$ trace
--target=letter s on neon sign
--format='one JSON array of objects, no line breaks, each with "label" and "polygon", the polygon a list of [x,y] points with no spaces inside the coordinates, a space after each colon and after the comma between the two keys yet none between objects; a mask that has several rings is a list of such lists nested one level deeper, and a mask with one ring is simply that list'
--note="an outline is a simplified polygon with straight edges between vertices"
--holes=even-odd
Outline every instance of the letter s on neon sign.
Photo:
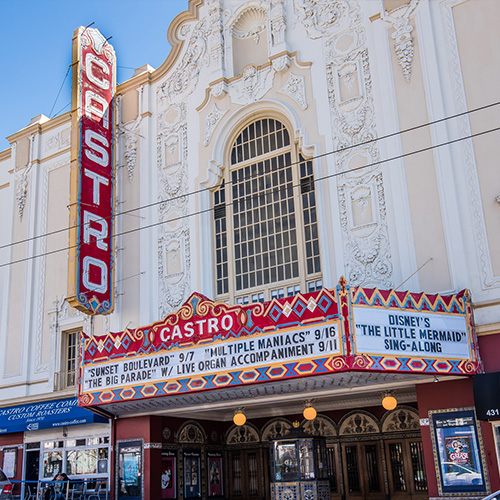
[{"label": "letter s on neon sign", "polygon": [[[91,148],[85,150],[85,154],[87,158],[104,167],[108,167],[109,163],[109,156],[108,152],[105,148],[109,147],[109,142],[105,137],[98,133],[92,130],[88,129],[85,132],[85,143],[88,148]],[[104,147],[98,144],[101,143]]]}]

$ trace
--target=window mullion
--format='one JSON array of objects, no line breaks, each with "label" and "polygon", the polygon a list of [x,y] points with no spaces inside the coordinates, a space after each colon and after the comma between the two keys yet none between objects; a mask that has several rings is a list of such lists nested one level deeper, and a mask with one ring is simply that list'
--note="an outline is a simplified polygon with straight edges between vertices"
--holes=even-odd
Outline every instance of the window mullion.
[{"label": "window mullion", "polygon": [[233,206],[233,198],[232,183],[230,177],[230,172],[228,172],[226,179],[226,192],[225,196],[226,202],[226,224],[227,246],[228,281],[228,293],[229,301],[233,304],[235,296],[235,255],[234,250],[235,244],[234,237]]},{"label": "window mullion", "polygon": [[[305,243],[304,224],[300,221],[296,220],[297,240],[297,248],[299,255],[298,261],[299,269],[299,280],[300,288],[303,293],[306,292],[306,279],[307,275],[306,262],[306,252]],[[296,219],[303,214],[303,204],[301,191],[300,174],[300,168],[293,168],[292,173],[294,196],[296,203],[295,209]],[[293,148],[292,155],[292,162],[295,166],[299,159],[297,153],[297,148]]]}]

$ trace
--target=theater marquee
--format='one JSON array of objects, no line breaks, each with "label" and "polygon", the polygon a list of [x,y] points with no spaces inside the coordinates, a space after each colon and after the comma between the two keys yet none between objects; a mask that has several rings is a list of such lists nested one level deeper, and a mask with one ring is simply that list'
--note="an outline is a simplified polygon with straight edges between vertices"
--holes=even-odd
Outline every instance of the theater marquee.
[{"label": "theater marquee", "polygon": [[103,337],[83,338],[80,389],[80,405],[88,406],[254,384],[355,370],[388,371],[408,371],[416,373],[471,374],[478,370],[478,361],[468,298],[466,294],[446,297],[355,288],[351,290],[342,278],[337,288],[257,304],[232,306],[216,303],[199,294],[193,294],[183,307],[162,320],[142,328],[109,334]]},{"label": "theater marquee", "polygon": [[111,312],[113,305],[113,242],[114,172],[113,147],[113,98],[115,90],[116,60],[113,48],[97,29],[80,27],[75,32],[73,39],[73,108],[71,166],[70,240],[68,299],[71,305],[88,314],[105,314]]}]

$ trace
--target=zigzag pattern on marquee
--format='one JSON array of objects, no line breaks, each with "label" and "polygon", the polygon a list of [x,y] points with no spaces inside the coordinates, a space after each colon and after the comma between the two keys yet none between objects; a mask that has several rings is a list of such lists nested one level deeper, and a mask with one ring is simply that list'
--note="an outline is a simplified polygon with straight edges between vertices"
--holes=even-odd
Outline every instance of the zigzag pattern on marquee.
[{"label": "zigzag pattern on marquee", "polygon": [[424,312],[436,312],[456,314],[465,314],[467,310],[467,305],[470,300],[468,290],[463,290],[456,295],[444,296],[439,294],[431,295],[433,294],[402,292],[391,290],[387,290],[371,289],[358,287],[352,289],[351,293],[353,305],[360,305],[390,307],[395,307],[408,310],[412,310]]}]

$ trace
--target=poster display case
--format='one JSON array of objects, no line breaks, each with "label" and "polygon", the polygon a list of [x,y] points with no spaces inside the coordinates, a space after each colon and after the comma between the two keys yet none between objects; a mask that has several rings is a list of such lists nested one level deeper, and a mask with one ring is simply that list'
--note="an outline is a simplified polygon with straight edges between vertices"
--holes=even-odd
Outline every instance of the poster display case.
[{"label": "poster display case", "polygon": [[197,450],[195,451],[184,451],[183,455],[184,461],[184,498],[197,498],[201,496],[201,478],[200,474],[201,464],[201,452]]},{"label": "poster display case", "polygon": [[117,452],[118,456],[117,465],[118,469],[117,480],[117,499],[138,500],[143,497],[143,486],[142,482],[143,472],[143,443],[141,439],[136,441],[124,441],[118,442]]},{"label": "poster display case", "polygon": [[223,496],[223,475],[222,456],[222,452],[214,451],[208,451],[207,454],[208,496],[212,498],[221,497]]},{"label": "poster display case", "polygon": [[441,410],[433,410],[429,412],[434,455],[439,494],[453,496],[468,496],[472,493],[478,496],[486,494],[490,488],[487,475],[481,435],[473,408],[460,408]]},{"label": "poster display case", "polygon": [[162,451],[162,465],[161,484],[162,500],[173,499],[177,498],[177,455],[175,451]]}]

